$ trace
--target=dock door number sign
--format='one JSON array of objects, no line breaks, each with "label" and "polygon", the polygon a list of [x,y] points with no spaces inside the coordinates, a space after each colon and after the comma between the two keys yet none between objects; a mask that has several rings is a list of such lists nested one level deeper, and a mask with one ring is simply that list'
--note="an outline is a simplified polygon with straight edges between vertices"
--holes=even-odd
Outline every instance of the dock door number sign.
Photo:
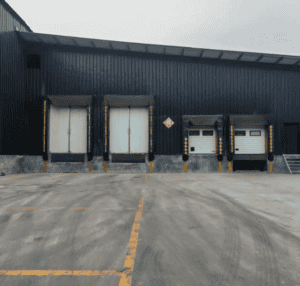
[{"label": "dock door number sign", "polygon": [[170,128],[174,123],[169,117],[162,123],[168,128]]}]

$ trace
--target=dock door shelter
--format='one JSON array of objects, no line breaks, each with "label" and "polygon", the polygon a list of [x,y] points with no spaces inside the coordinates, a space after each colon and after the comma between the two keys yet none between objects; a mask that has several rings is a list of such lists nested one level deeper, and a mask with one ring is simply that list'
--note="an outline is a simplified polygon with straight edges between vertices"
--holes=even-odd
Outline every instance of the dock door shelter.
[{"label": "dock door shelter", "polygon": [[197,116],[183,115],[183,130],[185,135],[188,139],[188,154],[218,154],[217,146],[219,148],[218,139],[223,137],[223,115],[195,115]]},{"label": "dock door shelter", "polygon": [[267,143],[268,137],[267,130],[268,122],[266,117],[262,115],[231,115],[229,119],[230,121],[230,128],[229,132],[233,139],[231,148],[233,152],[234,156],[234,160],[267,160]]},{"label": "dock door shelter", "polygon": [[149,110],[146,108],[129,107],[125,108],[111,108],[109,115],[110,137],[110,143],[109,147],[112,154],[117,154],[148,153],[149,129],[148,122],[149,114]]},{"label": "dock door shelter", "polygon": [[149,147],[150,136],[149,131],[150,131],[149,124],[150,113],[149,109],[153,104],[153,98],[150,96],[117,96],[111,95],[109,96],[105,96],[105,106],[109,107],[107,123],[108,123],[108,139],[109,143],[107,147],[111,156],[111,160],[116,163],[120,162],[145,163],[145,156],[150,152]]},{"label": "dock door shelter", "polygon": [[230,115],[229,118],[230,125],[229,128],[229,136],[230,140],[229,145],[229,151],[233,156],[233,169],[234,171],[238,169],[244,170],[257,170],[266,171],[266,166],[268,155],[268,145],[269,140],[268,135],[268,129],[269,121],[266,115]]},{"label": "dock door shelter", "polygon": [[91,104],[92,96],[48,96],[51,102],[49,111],[48,142],[48,151],[52,162],[82,162],[86,161],[86,157],[88,150],[88,109]]}]

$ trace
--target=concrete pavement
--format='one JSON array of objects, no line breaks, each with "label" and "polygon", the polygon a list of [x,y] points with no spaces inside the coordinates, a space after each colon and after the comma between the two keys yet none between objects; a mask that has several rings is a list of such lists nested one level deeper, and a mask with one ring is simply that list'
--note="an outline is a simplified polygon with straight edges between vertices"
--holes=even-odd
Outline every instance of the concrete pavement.
[{"label": "concrete pavement", "polygon": [[[200,173],[134,174],[109,173],[103,174],[24,174],[0,177],[0,285],[112,285],[116,286],[139,285],[292,285],[300,285],[300,176],[246,172],[239,174]],[[129,256],[135,261],[131,274],[124,265]],[[61,270],[82,270],[81,274],[77,272],[62,274]],[[14,270],[31,270],[25,276]],[[37,270],[49,270],[39,276],[29,276],[38,274]]]}]

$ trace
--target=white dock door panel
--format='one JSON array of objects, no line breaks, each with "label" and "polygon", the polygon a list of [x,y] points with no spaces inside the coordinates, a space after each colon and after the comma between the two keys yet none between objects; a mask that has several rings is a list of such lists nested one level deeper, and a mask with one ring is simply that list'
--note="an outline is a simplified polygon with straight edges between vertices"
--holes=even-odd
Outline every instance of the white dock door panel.
[{"label": "white dock door panel", "polygon": [[[235,154],[264,154],[265,152],[265,130],[263,129],[251,128],[238,128],[240,129],[235,129],[235,137],[234,135],[235,141]],[[245,136],[242,136],[244,132]],[[252,136],[254,135],[259,135],[257,136]]]},{"label": "white dock door panel", "polygon": [[69,143],[69,137],[68,133],[69,123],[69,108],[58,108],[51,104],[50,106],[50,110],[49,143],[49,152],[52,153],[68,153]]},{"label": "white dock door panel", "polygon": [[73,153],[87,153],[87,109],[85,108],[71,108],[70,111],[70,152]]},{"label": "white dock door panel", "polygon": [[129,127],[129,108],[111,108],[109,114],[109,149],[111,153],[128,153],[129,151],[129,131],[128,133]]},{"label": "white dock door panel", "polygon": [[149,110],[146,108],[130,108],[130,136],[129,134],[130,140],[130,153],[146,153],[148,152],[149,130]]},{"label": "white dock door panel", "polygon": [[216,152],[216,131],[213,129],[200,129],[196,130],[189,130],[189,153],[192,154],[215,154]]}]

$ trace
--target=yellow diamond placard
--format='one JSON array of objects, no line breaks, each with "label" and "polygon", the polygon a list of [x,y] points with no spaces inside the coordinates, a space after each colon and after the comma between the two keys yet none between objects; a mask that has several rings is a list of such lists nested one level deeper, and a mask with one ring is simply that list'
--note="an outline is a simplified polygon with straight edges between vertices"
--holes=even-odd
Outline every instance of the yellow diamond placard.
[{"label": "yellow diamond placard", "polygon": [[175,123],[169,118],[168,118],[162,123],[168,128],[169,128]]}]

